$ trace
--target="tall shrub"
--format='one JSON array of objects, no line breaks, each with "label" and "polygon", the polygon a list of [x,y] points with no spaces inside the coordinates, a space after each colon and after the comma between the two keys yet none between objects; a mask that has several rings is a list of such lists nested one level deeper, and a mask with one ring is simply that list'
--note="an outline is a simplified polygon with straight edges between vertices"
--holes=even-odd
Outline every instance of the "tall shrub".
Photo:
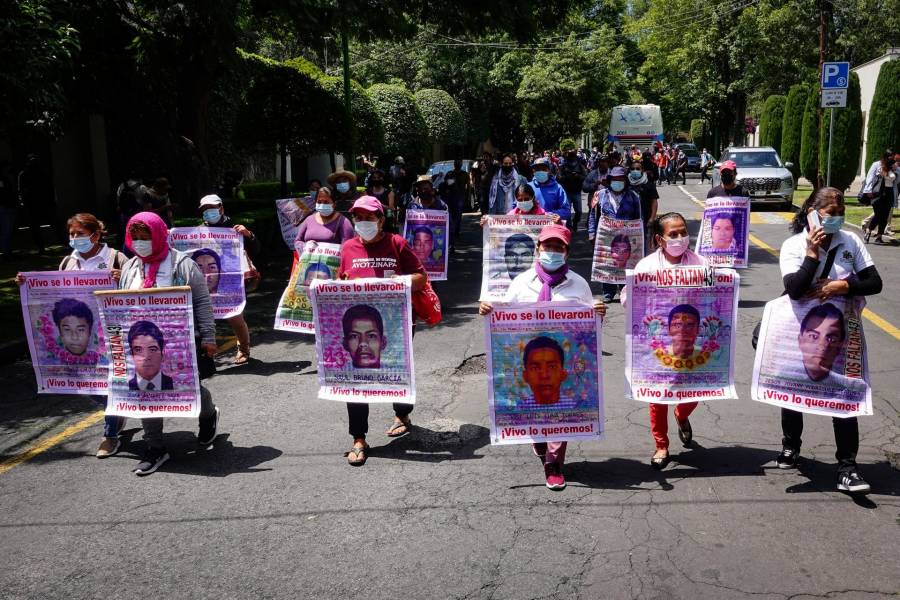
[{"label": "tall shrub", "polygon": [[819,167],[818,160],[819,138],[819,117],[818,113],[819,97],[818,93],[811,91],[807,96],[802,119],[800,151],[800,172],[814,187],[818,187],[818,179]]},{"label": "tall shrub", "polygon": [[800,172],[799,164],[801,140],[802,120],[803,111],[809,90],[805,84],[795,84],[790,89],[786,99],[782,128],[782,134],[780,155],[783,161],[793,163],[792,171],[796,180]]},{"label": "tall shrub", "polygon": [[876,85],[870,110],[866,146],[866,168],[881,157],[882,153],[889,148],[897,151],[900,147],[900,60],[892,60],[882,65]]},{"label": "tall shrub", "polygon": [[824,176],[828,171],[828,147],[830,116],[829,111],[834,109],[833,141],[831,151],[831,186],[844,190],[850,186],[858,170],[862,143],[862,127],[863,123],[861,107],[859,76],[851,71],[848,93],[847,107],[826,110],[823,125],[820,132],[819,167]]},{"label": "tall shrub", "polygon": [[466,126],[463,114],[458,104],[447,92],[437,89],[423,89],[416,92],[414,97],[428,130],[429,142],[436,144],[461,144],[465,142],[466,136]]},{"label": "tall shrub", "polygon": [[760,119],[760,143],[764,146],[771,146],[777,150],[781,147],[782,130],[784,115],[784,111],[787,98],[782,95],[772,95],[767,98]]},{"label": "tall shrub", "polygon": [[428,129],[413,95],[405,86],[394,84],[376,84],[367,89],[384,129],[384,151],[388,156],[398,155],[418,157],[423,154],[429,134]]}]

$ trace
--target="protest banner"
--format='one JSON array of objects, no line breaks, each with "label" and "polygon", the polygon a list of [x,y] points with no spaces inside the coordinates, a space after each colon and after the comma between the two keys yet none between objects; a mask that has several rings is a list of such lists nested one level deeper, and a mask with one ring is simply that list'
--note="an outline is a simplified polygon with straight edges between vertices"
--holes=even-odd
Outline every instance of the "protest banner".
[{"label": "protest banner", "polygon": [[412,345],[411,282],[409,275],[392,279],[371,278],[334,281],[314,280],[310,290],[317,333],[316,348],[318,360],[319,399],[361,403],[395,402],[412,404],[416,401]]},{"label": "protest banner", "polygon": [[290,250],[295,251],[294,244],[299,226],[303,219],[310,215],[315,209],[315,201],[310,195],[305,197],[287,198],[275,200],[276,212],[279,222],[283,239]]},{"label": "protest banner", "polygon": [[533,266],[538,236],[543,227],[553,223],[552,215],[487,215],[483,230],[483,275],[480,301],[499,301],[503,299],[512,280],[519,274]]},{"label": "protest banner", "polygon": [[22,312],[31,360],[36,379],[38,393],[105,394],[107,389],[108,357],[96,299],[92,291],[99,289],[113,289],[117,286],[109,271],[55,271],[22,273],[26,281],[20,288]]},{"label": "protest banner", "polygon": [[539,302],[497,305],[485,321],[489,409],[491,424],[491,443],[496,445],[554,441],[600,439],[603,434],[603,396],[601,354],[601,333],[599,321],[592,307],[576,303]]},{"label": "protest banner", "polygon": [[668,404],[674,404],[704,400],[737,399],[734,383],[735,327],[737,317],[739,278],[737,272],[729,269],[715,269],[699,266],[678,266],[649,271],[627,271],[628,299],[626,310],[626,396],[640,401]]},{"label": "protest banner", "polygon": [[644,228],[642,220],[618,220],[602,214],[598,220],[591,275],[591,280],[611,284],[625,284],[625,270],[633,269],[643,256],[644,240]]},{"label": "protest banner", "polygon": [[187,253],[197,264],[206,279],[216,319],[225,319],[242,314],[245,304],[244,271],[250,268],[245,258],[242,235],[230,228],[220,227],[171,228],[169,235],[170,245],[177,250]]},{"label": "protest banner", "polygon": [[197,367],[191,290],[189,286],[132,290],[97,291],[96,294],[109,357],[107,414],[139,418],[162,417],[198,417],[200,408],[199,380]]},{"label": "protest banner", "polygon": [[340,244],[309,242],[298,244],[299,260],[294,264],[288,284],[281,297],[276,312],[274,329],[278,330],[314,334],[315,330],[312,307],[309,297],[309,287],[312,281],[318,279],[335,279],[340,265]]},{"label": "protest banner", "polygon": [[838,417],[852,417],[873,414],[868,361],[861,314],[864,304],[863,299],[846,296],[835,296],[823,303],[816,299],[793,300],[785,295],[766,303],[755,357],[751,394],[753,400],[801,412]]},{"label": "protest banner", "polygon": [[449,212],[440,210],[425,210],[407,209],[403,235],[409,244],[413,252],[422,263],[430,280],[438,281],[447,279],[448,259]]},{"label": "protest banner", "polygon": [[705,199],[705,205],[700,231],[697,237],[695,252],[706,257],[709,265],[715,267],[745,268],[749,266],[749,237],[750,199],[746,197],[714,197]]}]

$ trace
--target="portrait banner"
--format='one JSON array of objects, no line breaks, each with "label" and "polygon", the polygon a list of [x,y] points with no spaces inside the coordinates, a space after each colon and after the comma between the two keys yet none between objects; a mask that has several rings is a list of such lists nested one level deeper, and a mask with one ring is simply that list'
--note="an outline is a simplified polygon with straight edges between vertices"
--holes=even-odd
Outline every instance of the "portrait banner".
[{"label": "portrait banner", "polygon": [[736,271],[729,269],[715,269],[699,266],[679,266],[644,272],[627,271],[628,301],[626,308],[626,396],[640,401],[668,404],[675,404],[705,400],[737,399],[734,381],[735,332],[739,290],[739,277]]},{"label": "portrait banner", "polygon": [[644,240],[644,228],[642,220],[618,220],[601,214],[598,221],[591,275],[591,280],[611,284],[625,284],[625,270],[633,269],[643,256]]},{"label": "portrait banner", "polygon": [[746,197],[714,197],[705,199],[705,206],[700,231],[697,237],[695,252],[706,257],[708,264],[713,267],[722,267],[745,268],[749,266],[749,239],[750,199]]},{"label": "portrait banner", "polygon": [[318,360],[319,399],[361,403],[395,402],[413,404],[416,400],[412,343],[411,280],[409,276],[388,279],[373,278],[333,281],[314,280],[310,292],[316,329],[316,348]]},{"label": "portrait banner", "polygon": [[170,245],[177,250],[187,253],[196,263],[205,277],[210,294],[215,319],[225,319],[239,315],[243,312],[245,305],[244,271],[249,268],[244,252],[243,236],[230,228],[220,227],[171,228],[169,235]]},{"label": "portrait banner", "polygon": [[300,223],[315,210],[315,201],[313,197],[309,196],[303,197],[275,199],[276,212],[281,230],[283,240],[290,250],[295,250],[294,244]]},{"label": "portrait banner", "polygon": [[115,289],[116,285],[108,270],[98,271],[68,271],[24,272],[25,283],[19,288],[26,335],[37,384],[37,393],[106,394],[109,362],[94,290]]},{"label": "portrait banner", "polygon": [[309,242],[298,244],[297,250],[300,255],[299,260],[294,264],[288,284],[283,293],[276,311],[274,329],[278,330],[314,334],[315,330],[312,307],[309,297],[309,287],[312,281],[319,279],[330,280],[336,278],[340,262],[340,244]]},{"label": "portrait banner", "polygon": [[106,414],[138,418],[165,417],[198,417],[200,409],[200,395],[194,332],[192,297],[190,286],[139,290],[121,290],[96,292],[110,363],[108,371],[108,400]]},{"label": "portrait banner", "polygon": [[496,305],[485,322],[487,357],[488,397],[491,426],[491,443],[495,445],[556,441],[597,440],[603,436],[603,401],[601,335],[600,322],[592,307],[577,303],[539,302]]},{"label": "portrait banner", "polygon": [[542,228],[553,223],[552,215],[487,215],[483,231],[483,275],[480,301],[499,301],[504,298],[512,280],[519,274],[533,266],[538,237]]},{"label": "portrait banner", "polygon": [[430,280],[435,281],[447,280],[448,264],[449,212],[440,210],[423,210],[407,209],[403,235],[409,244],[413,252],[422,263]]},{"label": "portrait banner", "polygon": [[862,298],[835,296],[824,302],[814,298],[796,301],[785,295],[766,303],[756,352],[751,390],[753,400],[801,412],[838,417],[853,417],[873,414],[868,360],[861,316],[864,303]]}]

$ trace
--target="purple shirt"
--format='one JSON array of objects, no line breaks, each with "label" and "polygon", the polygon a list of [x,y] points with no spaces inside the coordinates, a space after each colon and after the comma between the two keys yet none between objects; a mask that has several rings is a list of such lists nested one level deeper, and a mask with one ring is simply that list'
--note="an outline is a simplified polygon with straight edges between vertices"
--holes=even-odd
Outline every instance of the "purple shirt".
[{"label": "purple shirt", "polygon": [[354,229],[350,222],[346,217],[342,215],[330,222],[323,225],[318,223],[314,214],[303,221],[299,227],[295,241],[295,245],[299,242],[303,242],[314,241],[322,243],[330,243],[341,244],[345,241],[354,237]]}]

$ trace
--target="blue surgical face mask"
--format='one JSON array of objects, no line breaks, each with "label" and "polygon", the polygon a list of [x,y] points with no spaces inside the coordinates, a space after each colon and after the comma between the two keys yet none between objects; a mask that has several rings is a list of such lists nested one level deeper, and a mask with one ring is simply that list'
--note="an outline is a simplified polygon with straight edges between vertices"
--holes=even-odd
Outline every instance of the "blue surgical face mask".
[{"label": "blue surgical face mask", "polygon": [[132,240],[132,249],[136,255],[140,257],[145,258],[149,256],[153,253],[153,248],[151,240]]},{"label": "blue surgical face mask", "polygon": [[87,254],[93,248],[94,244],[91,240],[89,235],[82,237],[78,237],[70,238],[69,246],[81,254]]},{"label": "blue surgical face mask", "polygon": [[316,198],[318,193],[318,190],[311,190],[310,193],[310,197],[313,202]]},{"label": "blue surgical face mask", "polygon": [[326,217],[331,215],[334,210],[333,204],[327,203],[316,203],[315,207],[317,212]]},{"label": "blue surgical face mask", "polygon": [[541,250],[539,258],[539,262],[546,271],[555,271],[562,267],[565,263],[565,254],[560,252],[554,252]]},{"label": "blue surgical face mask", "polygon": [[336,183],[336,187],[337,191],[342,194],[348,192],[350,188],[350,186],[349,182],[342,182],[344,181]]},{"label": "blue surgical face mask", "polygon": [[517,200],[516,204],[518,209],[523,212],[530,212],[534,205],[534,200],[521,201]]},{"label": "blue surgical face mask", "polygon": [[534,171],[534,180],[541,184],[547,182],[549,178],[549,172],[545,171]]},{"label": "blue surgical face mask", "polygon": [[211,208],[203,211],[203,219],[208,223],[217,223],[220,219],[220,213],[218,208]]},{"label": "blue surgical face mask", "polygon": [[369,241],[375,238],[378,232],[378,223],[375,221],[357,221],[354,226],[355,231],[365,241]]},{"label": "blue surgical face mask", "polygon": [[610,189],[615,192],[622,192],[625,188],[625,182],[618,180],[613,180],[610,184]]},{"label": "blue surgical face mask", "polygon": [[821,218],[822,226],[825,234],[833,234],[839,231],[842,227],[845,220],[845,216],[826,216]]}]

